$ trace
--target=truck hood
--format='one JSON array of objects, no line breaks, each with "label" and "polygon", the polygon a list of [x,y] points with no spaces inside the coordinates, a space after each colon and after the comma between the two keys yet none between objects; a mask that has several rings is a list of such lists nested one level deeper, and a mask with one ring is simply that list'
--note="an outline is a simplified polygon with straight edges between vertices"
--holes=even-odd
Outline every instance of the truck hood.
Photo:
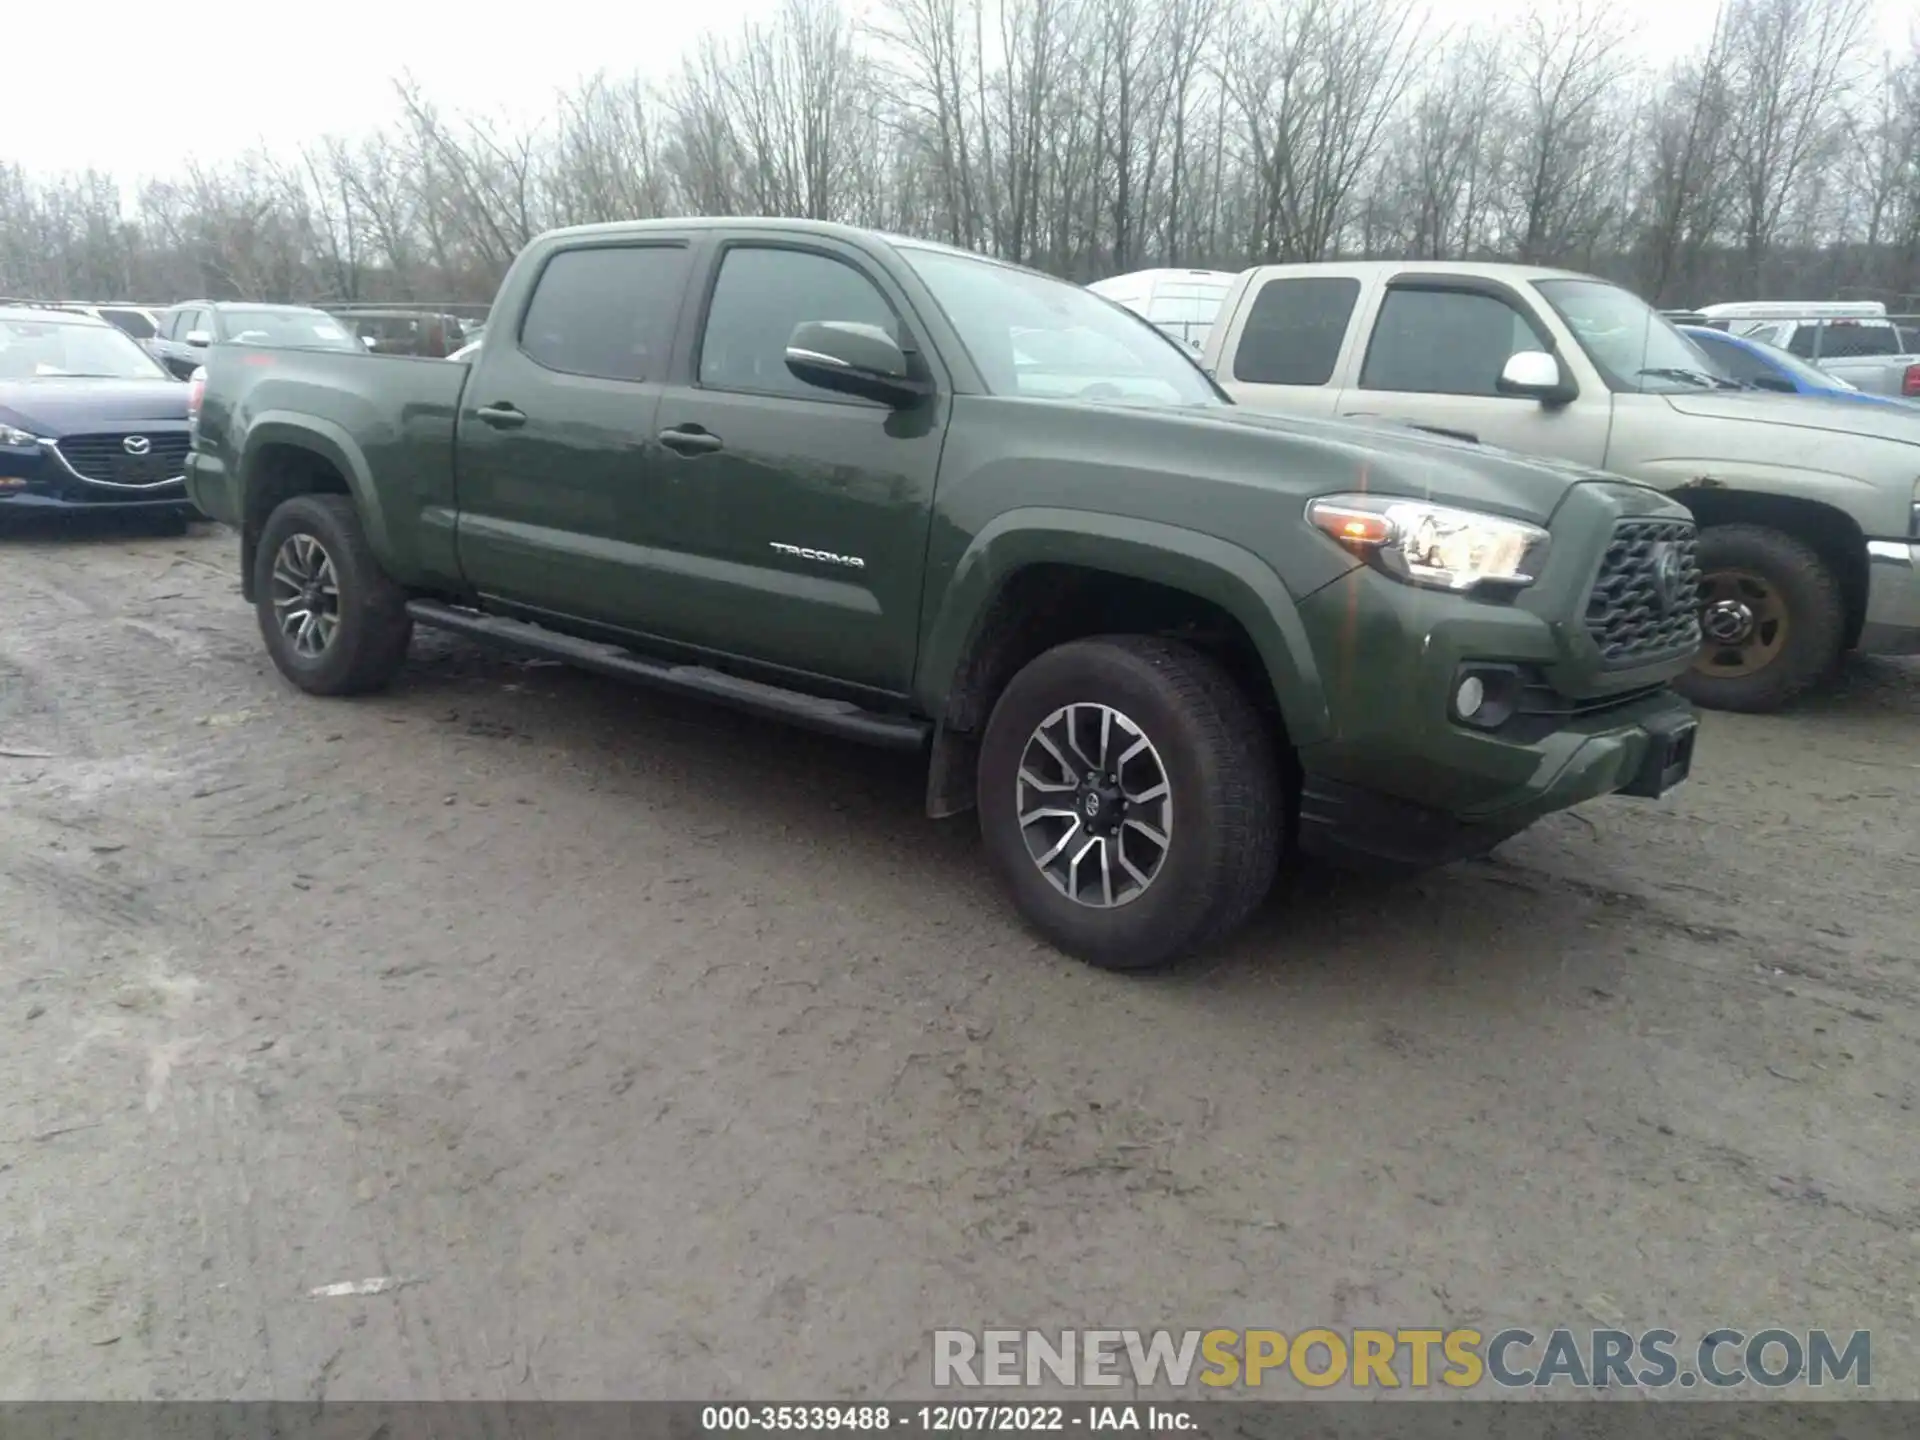
[{"label": "truck hood", "polygon": [[168,379],[134,380],[52,377],[32,380],[0,381],[0,422],[49,438],[152,421],[186,422],[188,385]]},{"label": "truck hood", "polygon": [[1448,437],[1385,420],[1361,419],[1324,420],[1268,413],[1236,405],[1176,412],[1226,430],[1262,432],[1327,451],[1344,451],[1358,481],[1353,488],[1419,496],[1436,502],[1500,514],[1545,525],[1572,488],[1583,483],[1637,484],[1609,472]]},{"label": "truck hood", "polygon": [[1704,391],[1663,396],[1670,407],[1684,415],[1711,420],[1735,420],[1805,432],[1821,432],[1854,437],[1860,436],[1920,445],[1920,407],[1909,413],[1897,406],[1862,405],[1847,399],[1821,396],[1787,396],[1761,393]]}]

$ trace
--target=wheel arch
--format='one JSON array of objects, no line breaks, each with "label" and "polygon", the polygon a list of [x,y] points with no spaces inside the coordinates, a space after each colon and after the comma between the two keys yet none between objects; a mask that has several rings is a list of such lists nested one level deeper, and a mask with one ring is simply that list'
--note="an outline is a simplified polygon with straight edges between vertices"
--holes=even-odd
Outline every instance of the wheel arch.
[{"label": "wheel arch", "polygon": [[1032,509],[1008,513],[980,532],[962,557],[924,636],[915,699],[937,721],[927,793],[927,812],[937,818],[971,808],[977,742],[999,693],[1024,664],[1054,645],[1100,633],[1157,633],[1183,639],[1216,656],[1281,732],[1283,754],[1326,735],[1330,721],[1310,645],[1289,592],[1268,564],[1239,546],[1184,528],[1084,512]]},{"label": "wheel arch", "polygon": [[1865,619],[1869,579],[1866,538],[1859,524],[1843,509],[1820,501],[1723,485],[1696,484],[1680,488],[1672,494],[1692,512],[1700,529],[1729,524],[1753,524],[1775,529],[1808,545],[1833,572],[1844,603],[1842,647],[1851,650],[1858,642]]},{"label": "wheel arch", "polygon": [[390,560],[391,547],[383,510],[363,453],[345,430],[317,417],[296,417],[267,414],[250,425],[240,461],[242,500],[241,535],[243,597],[255,601],[254,567],[259,539],[268,517],[286,500],[302,494],[342,494],[352,498],[374,555],[384,564]]}]

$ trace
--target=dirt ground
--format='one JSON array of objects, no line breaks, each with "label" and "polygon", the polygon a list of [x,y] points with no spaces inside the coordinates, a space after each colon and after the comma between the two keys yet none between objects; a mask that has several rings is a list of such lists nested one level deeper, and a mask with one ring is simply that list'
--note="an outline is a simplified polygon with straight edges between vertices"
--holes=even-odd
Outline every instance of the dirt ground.
[{"label": "dirt ground", "polygon": [[[1781,718],[1706,717],[1695,781],[1663,803],[1609,800],[1549,822],[1484,860],[1401,885],[1313,875],[1288,885],[1218,962],[1190,976],[1128,981],[1063,960],[1022,932],[986,872],[971,819],[927,822],[913,763],[428,635],[392,694],[353,704],[301,697],[272,672],[238,588],[231,535],[208,526],[181,540],[98,526],[0,537],[0,749],[0,897],[0,1398],[462,1398],[927,1396],[934,1327],[1580,1325],[1871,1328],[1877,1395],[1920,1396],[1920,1012],[1914,894],[1920,875],[1920,666],[1854,662],[1836,692]],[[315,1288],[379,1276],[403,1282],[385,1295],[314,1297]]]}]

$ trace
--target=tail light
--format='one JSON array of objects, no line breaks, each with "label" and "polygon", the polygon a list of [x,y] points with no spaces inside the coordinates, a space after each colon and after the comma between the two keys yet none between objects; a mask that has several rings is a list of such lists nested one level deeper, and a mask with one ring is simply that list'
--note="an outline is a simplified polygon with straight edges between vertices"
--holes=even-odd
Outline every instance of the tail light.
[{"label": "tail light", "polygon": [[1913,364],[1905,369],[1901,394],[1905,397],[1920,398],[1920,364]]},{"label": "tail light", "polygon": [[204,398],[206,375],[205,366],[195,367],[190,377],[187,399],[187,416],[190,426],[197,425]]}]

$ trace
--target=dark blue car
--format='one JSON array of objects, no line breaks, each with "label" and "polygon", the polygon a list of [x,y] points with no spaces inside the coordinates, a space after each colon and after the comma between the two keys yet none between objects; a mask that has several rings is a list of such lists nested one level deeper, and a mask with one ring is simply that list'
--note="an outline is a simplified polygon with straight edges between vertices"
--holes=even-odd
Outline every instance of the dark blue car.
[{"label": "dark blue car", "polygon": [[0,308],[0,518],[11,512],[133,510],[185,521],[198,515],[185,493],[184,470],[190,442],[187,409],[189,385],[172,377],[131,338],[107,322],[72,312],[14,306]]},{"label": "dark blue car", "polygon": [[1711,359],[1720,373],[1752,388],[1837,399],[1882,406],[1892,406],[1920,416],[1920,406],[1901,399],[1865,393],[1817,367],[1778,347],[1706,326],[1681,325],[1677,328]]}]

